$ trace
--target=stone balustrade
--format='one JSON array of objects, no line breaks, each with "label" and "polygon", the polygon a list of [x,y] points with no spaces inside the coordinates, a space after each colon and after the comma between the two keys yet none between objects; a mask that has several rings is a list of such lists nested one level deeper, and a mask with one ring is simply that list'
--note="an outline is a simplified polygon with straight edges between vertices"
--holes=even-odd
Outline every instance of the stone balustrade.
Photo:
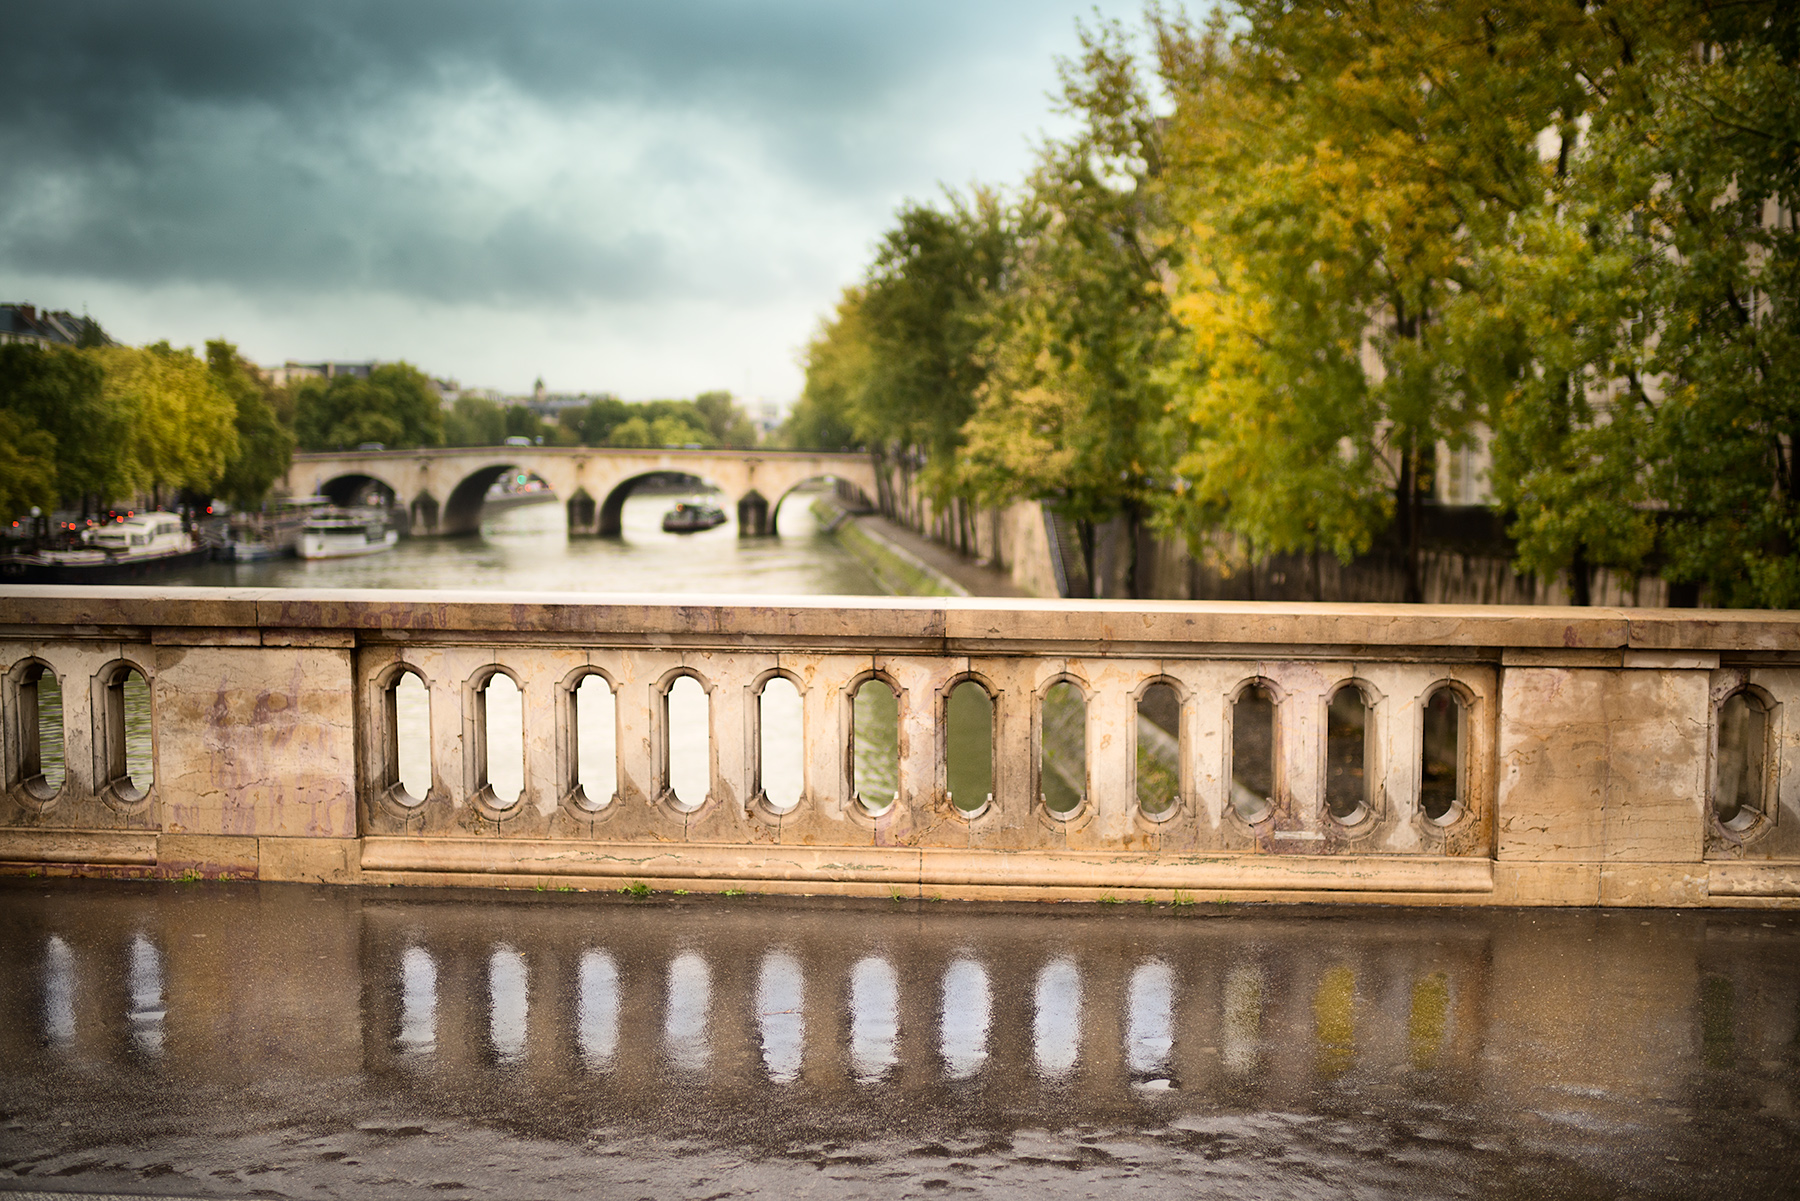
[{"label": "stone balustrade", "polygon": [[0,860],[7,870],[538,887],[679,889],[992,898],[1322,899],[1461,904],[1800,905],[1800,756],[1783,717],[1800,692],[1800,623],[1791,614],[1640,610],[829,598],[705,602],[550,595],[42,587],[0,589],[5,799],[0,805]]}]

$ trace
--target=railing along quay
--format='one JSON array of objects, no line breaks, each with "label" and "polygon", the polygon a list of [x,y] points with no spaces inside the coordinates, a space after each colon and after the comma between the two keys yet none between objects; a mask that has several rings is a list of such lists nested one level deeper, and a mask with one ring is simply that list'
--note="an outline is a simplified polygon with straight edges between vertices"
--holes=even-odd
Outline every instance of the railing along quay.
[{"label": "railing along quay", "polygon": [[834,598],[716,601],[493,593],[37,587],[0,589],[0,702],[4,707],[0,864],[13,871],[545,887],[651,887],[929,897],[1370,900],[1460,904],[1800,905],[1800,762],[1783,717],[1800,688],[1800,623],[1793,614],[1709,611]]}]

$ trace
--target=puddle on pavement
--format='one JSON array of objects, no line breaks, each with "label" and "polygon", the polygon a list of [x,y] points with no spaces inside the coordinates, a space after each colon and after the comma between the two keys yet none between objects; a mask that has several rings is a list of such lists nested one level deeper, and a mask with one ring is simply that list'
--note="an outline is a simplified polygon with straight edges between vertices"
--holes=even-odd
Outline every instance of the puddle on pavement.
[{"label": "puddle on pavement", "polygon": [[[679,1160],[747,1188],[790,1189],[790,1171],[829,1171],[847,1196],[899,1177],[1046,1195],[1076,1194],[1131,1175],[1203,1192],[1253,1180],[1264,1195],[1305,1195],[1308,1179],[1375,1194],[1454,1191],[1479,1178],[1487,1195],[1681,1195],[1696,1178],[1751,1196],[1789,1181],[1800,1143],[1800,915],[1782,912],[1416,911],[1389,909],[927,905],[739,898],[518,897],[274,885],[0,881],[0,1063],[0,1189],[66,1170],[70,1188],[120,1191],[167,1170],[196,1179],[254,1159],[307,1195],[355,1194],[375,1179],[475,1186],[472,1174],[589,1188],[627,1160],[676,1193],[690,1190],[659,1167]],[[448,1155],[476,1157],[454,1180],[415,1164],[398,1130],[430,1132]]]}]

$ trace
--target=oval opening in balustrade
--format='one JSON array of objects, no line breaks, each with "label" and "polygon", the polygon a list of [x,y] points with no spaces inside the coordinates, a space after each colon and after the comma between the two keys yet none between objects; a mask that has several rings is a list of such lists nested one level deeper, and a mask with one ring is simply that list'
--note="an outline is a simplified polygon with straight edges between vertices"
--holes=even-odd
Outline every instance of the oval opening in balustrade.
[{"label": "oval opening in balustrade", "polygon": [[1275,791],[1276,708],[1272,694],[1266,686],[1252,683],[1240,693],[1232,708],[1232,731],[1231,804],[1240,817],[1250,823],[1260,822],[1270,815]]},{"label": "oval opening in balustrade", "polygon": [[703,686],[695,677],[683,675],[672,682],[665,696],[665,727],[667,738],[667,784],[678,806],[687,810],[697,809],[704,803],[710,788],[710,725],[709,698]]},{"label": "oval opening in balustrade", "polygon": [[607,681],[597,674],[588,674],[573,691],[575,783],[579,788],[582,802],[589,808],[598,809],[607,805],[617,793],[616,727],[616,697]]},{"label": "oval opening in balustrade", "polygon": [[494,672],[483,684],[479,698],[482,715],[485,757],[484,779],[477,781],[478,788],[484,785],[490,789],[495,802],[500,807],[511,807],[523,792],[524,768],[522,694],[514,681],[503,672]]},{"label": "oval opening in balustrade", "polygon": [[797,806],[802,792],[804,765],[803,734],[803,703],[798,688],[787,677],[775,676],[765,682],[758,700],[758,759],[761,790],[767,804],[774,812],[787,813]]},{"label": "oval opening in balustrade", "polygon": [[1045,693],[1041,707],[1040,798],[1050,812],[1059,817],[1066,816],[1079,808],[1087,793],[1086,736],[1087,703],[1079,688],[1071,682],[1061,681],[1051,686]]},{"label": "oval opening in balustrade", "polygon": [[1733,832],[1741,832],[1753,826],[1763,814],[1766,791],[1766,767],[1769,723],[1769,711],[1761,698],[1749,691],[1738,691],[1727,698],[1718,711],[1717,744],[1713,790],[1713,811],[1721,826]]},{"label": "oval opening in balustrade", "polygon": [[19,781],[30,796],[39,801],[51,801],[61,789],[65,776],[63,697],[59,682],[53,671],[43,664],[29,664],[15,693],[19,725],[20,747]]},{"label": "oval opening in balustrade", "polygon": [[428,795],[432,784],[430,700],[428,688],[421,677],[409,670],[397,675],[387,691],[389,725],[388,732],[388,786],[400,789],[402,803],[414,805],[421,803]]},{"label": "oval opening in balustrade", "polygon": [[107,776],[112,790],[121,799],[132,802],[142,799],[154,784],[154,757],[151,694],[146,679],[138,669],[126,665],[115,669],[107,683],[105,703]]},{"label": "oval opening in balustrade", "polygon": [[1327,712],[1325,803],[1331,817],[1345,826],[1356,826],[1368,818],[1371,802],[1367,766],[1368,734],[1370,727],[1370,707],[1361,689],[1356,684],[1345,684],[1332,695]]},{"label": "oval opening in balustrade", "polygon": [[967,814],[977,813],[991,803],[993,787],[993,700],[982,684],[966,678],[951,689],[946,704],[946,780],[949,799],[956,808]]},{"label": "oval opening in balustrade", "polygon": [[1173,811],[1179,800],[1181,784],[1180,771],[1180,698],[1173,686],[1161,682],[1150,685],[1139,699],[1136,711],[1136,801],[1141,811],[1151,818],[1163,818]]},{"label": "oval opening in balustrade", "polygon": [[1421,809],[1428,819],[1439,824],[1449,824],[1459,816],[1464,800],[1466,750],[1465,745],[1466,707],[1462,697],[1453,688],[1441,687],[1426,698],[1423,715],[1420,797]]},{"label": "oval opening in balustrade", "polygon": [[892,688],[882,680],[871,678],[863,682],[854,693],[852,704],[852,747],[853,795],[864,810],[872,814],[882,814],[892,805],[897,795],[899,767],[898,731],[898,697]]}]

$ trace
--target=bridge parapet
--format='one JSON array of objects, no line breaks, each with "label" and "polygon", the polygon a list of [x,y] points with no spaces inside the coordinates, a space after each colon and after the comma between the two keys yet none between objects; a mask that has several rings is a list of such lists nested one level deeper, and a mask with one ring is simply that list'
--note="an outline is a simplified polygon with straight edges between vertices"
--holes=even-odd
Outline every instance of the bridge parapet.
[{"label": "bridge parapet", "polygon": [[[604,887],[626,884],[814,893],[1039,898],[1232,897],[1474,904],[1800,905],[1800,746],[1784,718],[1800,695],[1800,623],[1789,613],[839,598],[670,603],[665,598],[217,589],[9,588],[0,593],[0,670],[5,707],[0,862],[17,869],[126,874],[239,874],[271,879]],[[127,693],[134,672],[148,687],[135,718]],[[48,770],[61,737],[61,779]]]}]

